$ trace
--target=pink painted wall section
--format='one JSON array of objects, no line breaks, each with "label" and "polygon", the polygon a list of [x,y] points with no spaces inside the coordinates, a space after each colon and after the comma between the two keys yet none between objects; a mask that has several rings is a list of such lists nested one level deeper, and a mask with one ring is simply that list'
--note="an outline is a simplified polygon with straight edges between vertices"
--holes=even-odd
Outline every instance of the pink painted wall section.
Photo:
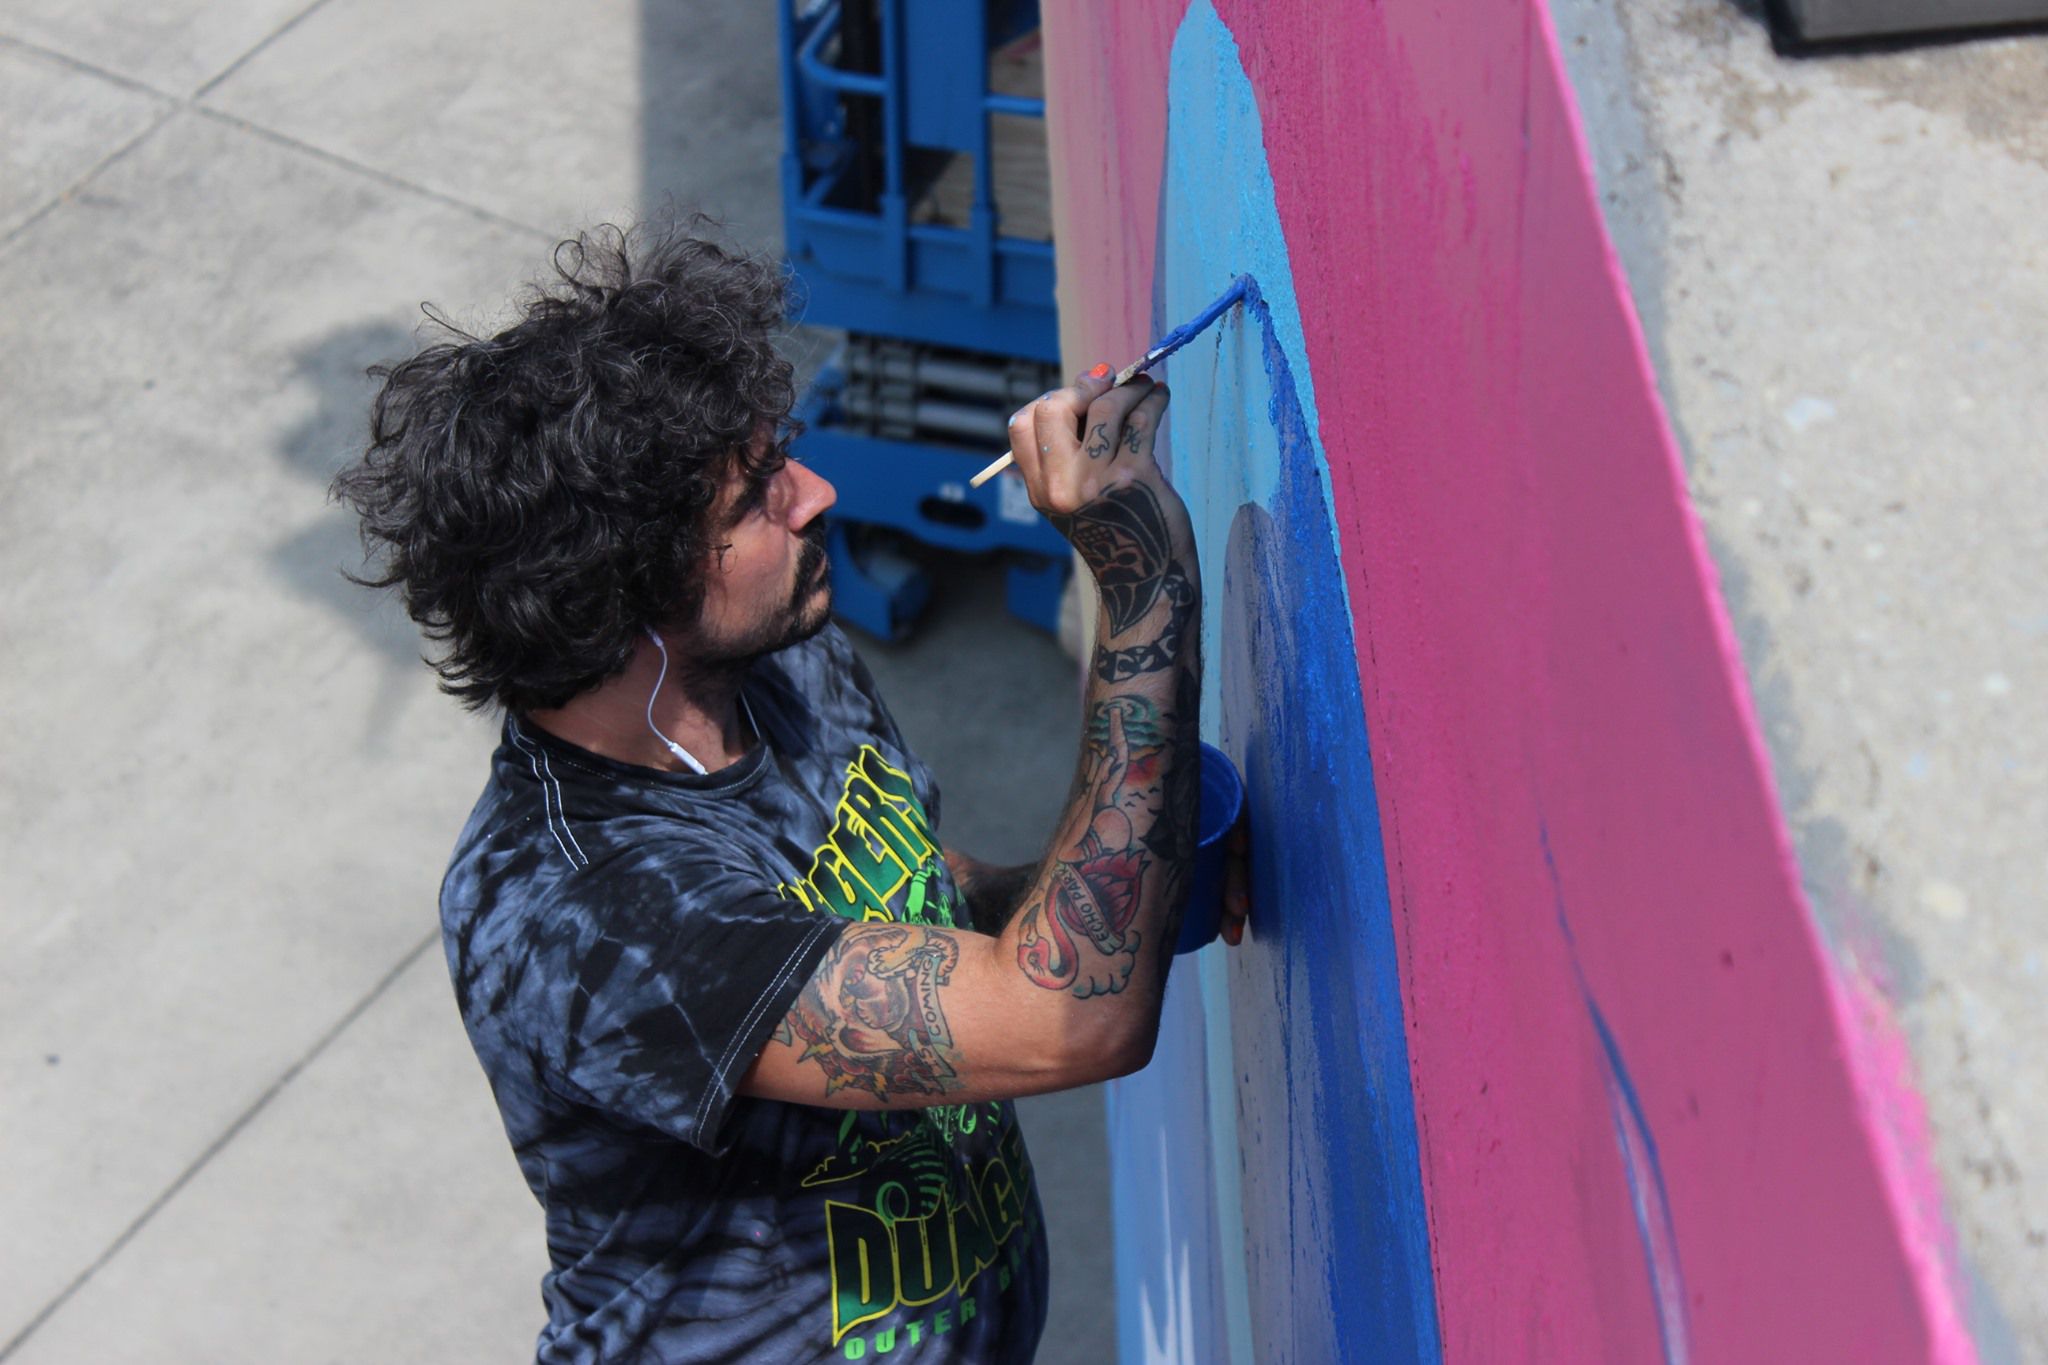
[{"label": "pink painted wall section", "polygon": [[[1306,349],[1353,625],[1386,862],[1444,1358],[1478,1364],[1510,1360],[1971,1361],[1916,1095],[1878,996],[1826,951],[1803,902],[1735,649],[1631,308],[1606,237],[1546,12],[1537,0],[1216,0],[1254,91]],[[1155,306],[1169,107],[1167,69],[1189,0],[1045,1],[1063,342],[1075,365],[1133,357],[1165,323]]]},{"label": "pink painted wall section", "polygon": [[1040,0],[1047,40],[1046,69],[1050,152],[1055,176],[1054,211],[1086,216],[1085,237],[1059,249],[1058,297],[1063,355],[1081,369],[1080,356],[1139,355],[1153,338],[1152,293],[1166,128],[1168,55],[1186,2],[1086,5],[1074,0]]}]

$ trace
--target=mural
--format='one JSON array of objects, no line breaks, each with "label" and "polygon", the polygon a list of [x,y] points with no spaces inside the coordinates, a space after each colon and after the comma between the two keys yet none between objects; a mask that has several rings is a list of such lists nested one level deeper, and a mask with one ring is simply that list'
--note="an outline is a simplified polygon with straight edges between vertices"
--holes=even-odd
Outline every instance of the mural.
[{"label": "mural", "polygon": [[1245,772],[1255,831],[1257,918],[1244,948],[1182,961],[1153,1067],[1117,1086],[1111,1102],[1122,1358],[1134,1361],[1971,1361],[1916,1097],[1876,995],[1819,941],[1799,889],[1735,655],[1641,343],[1601,226],[1545,12],[1535,1],[1132,0],[1044,4],[1064,351],[1074,366],[1125,362],[1244,273],[1257,284],[1244,305],[1169,361],[1168,466],[1194,512],[1208,582],[1204,730]]}]

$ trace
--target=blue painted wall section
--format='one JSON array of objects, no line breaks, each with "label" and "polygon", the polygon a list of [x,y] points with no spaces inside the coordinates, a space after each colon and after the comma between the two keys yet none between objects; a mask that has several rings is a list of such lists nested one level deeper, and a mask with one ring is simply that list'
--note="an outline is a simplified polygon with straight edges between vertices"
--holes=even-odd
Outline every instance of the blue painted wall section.
[{"label": "blue painted wall section", "polygon": [[1233,756],[1244,774],[1256,840],[1253,937],[1230,959],[1176,972],[1155,1065],[1116,1087],[1111,1107],[1119,1280],[1124,1361],[1437,1361],[1441,1356],[1395,951],[1364,713],[1307,358],[1254,97],[1230,33],[1205,0],[1186,15],[1173,48],[1157,296],[1159,329],[1194,315],[1240,272],[1259,283],[1244,305],[1169,363],[1168,463],[1194,517],[1206,580],[1204,736]]}]

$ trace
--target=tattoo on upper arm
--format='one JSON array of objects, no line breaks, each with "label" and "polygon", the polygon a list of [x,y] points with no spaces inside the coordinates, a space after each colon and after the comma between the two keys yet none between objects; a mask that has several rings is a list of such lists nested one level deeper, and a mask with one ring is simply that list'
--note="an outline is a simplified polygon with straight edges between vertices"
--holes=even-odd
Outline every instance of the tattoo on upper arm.
[{"label": "tattoo on upper arm", "polygon": [[942,1008],[941,992],[959,961],[959,943],[947,932],[916,924],[870,924],[847,928],[804,988],[775,1037],[801,1049],[799,1062],[816,1061],[825,1074],[827,1096],[852,1087],[883,1101],[902,1095],[941,1095],[960,1087],[957,1050]]}]

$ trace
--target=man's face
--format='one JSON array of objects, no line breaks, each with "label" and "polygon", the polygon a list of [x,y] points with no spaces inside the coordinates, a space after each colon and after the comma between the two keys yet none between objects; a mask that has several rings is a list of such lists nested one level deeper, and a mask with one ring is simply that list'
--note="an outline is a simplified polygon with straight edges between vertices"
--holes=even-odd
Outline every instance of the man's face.
[{"label": "man's face", "polygon": [[823,514],[837,499],[831,484],[796,461],[786,459],[763,478],[735,469],[713,510],[713,525],[721,527],[707,571],[703,607],[688,647],[700,665],[738,664],[809,638],[823,627],[830,614],[831,593]]}]

